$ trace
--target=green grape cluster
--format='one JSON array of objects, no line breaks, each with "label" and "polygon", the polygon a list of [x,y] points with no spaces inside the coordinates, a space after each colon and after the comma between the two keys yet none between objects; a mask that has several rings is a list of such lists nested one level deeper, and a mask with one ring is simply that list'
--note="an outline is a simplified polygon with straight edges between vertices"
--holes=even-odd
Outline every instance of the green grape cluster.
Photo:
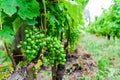
[{"label": "green grape cluster", "polygon": [[38,54],[39,50],[41,47],[47,45],[45,44],[47,43],[43,42],[44,34],[40,33],[38,28],[34,27],[26,27],[24,33],[25,31],[25,40],[24,41],[20,41],[19,47],[20,46],[22,48],[25,58],[29,61],[33,60]]},{"label": "green grape cluster", "polygon": [[47,52],[45,56],[48,61],[47,61],[49,65],[53,65],[51,66],[61,64],[63,65],[66,61],[65,57],[67,56],[65,55],[63,46],[59,40],[57,40],[57,38],[48,37],[45,39],[46,43],[47,51],[45,52]]},{"label": "green grape cluster", "polygon": [[[35,27],[26,27],[25,32],[25,40],[21,41],[20,42],[19,46],[23,52],[25,57],[28,61],[32,61],[35,57],[36,59],[36,57],[42,48],[43,54],[44,59],[48,60],[45,62],[45,60],[43,60],[43,63],[50,65],[55,65],[56,63],[56,65],[60,64],[64,64],[66,61],[65,57],[67,56],[64,54],[64,50],[63,46],[59,40],[56,39],[58,38],[48,37],[44,37],[44,34],[39,32],[39,29]],[[45,47],[45,51],[44,49]]]}]

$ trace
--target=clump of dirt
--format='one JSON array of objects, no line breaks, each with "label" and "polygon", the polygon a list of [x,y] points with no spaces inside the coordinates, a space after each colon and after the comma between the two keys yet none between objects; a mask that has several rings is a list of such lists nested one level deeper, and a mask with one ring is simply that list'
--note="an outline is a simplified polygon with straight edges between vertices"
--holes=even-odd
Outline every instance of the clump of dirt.
[{"label": "clump of dirt", "polygon": [[66,69],[66,71],[64,77],[64,78],[68,78],[68,80],[80,80],[80,76],[84,74],[86,74],[92,76],[94,73],[96,68],[96,64],[92,57],[92,55],[81,47],[80,46],[76,46],[76,49],[70,54],[69,55],[69,56],[65,65]]}]

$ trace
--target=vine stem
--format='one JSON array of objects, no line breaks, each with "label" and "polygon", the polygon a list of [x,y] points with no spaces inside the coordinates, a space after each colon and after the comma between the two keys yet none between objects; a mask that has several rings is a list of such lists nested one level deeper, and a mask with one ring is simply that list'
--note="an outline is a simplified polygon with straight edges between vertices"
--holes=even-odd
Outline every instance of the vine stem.
[{"label": "vine stem", "polygon": [[[66,46],[68,47],[68,46],[70,42],[70,26],[67,16],[64,17],[66,17],[66,21],[68,25],[68,29],[67,38],[67,42]],[[68,50],[66,50],[66,55],[68,55]]]},{"label": "vine stem", "polygon": [[54,66],[52,66],[52,80],[56,80],[57,76],[56,72],[57,70],[56,62],[54,62]]},{"label": "vine stem", "polygon": [[44,8],[44,16],[43,14],[44,20],[43,25],[44,27],[45,33],[46,35],[46,5],[45,0],[42,0]]},{"label": "vine stem", "polygon": [[17,67],[14,59],[13,56],[12,56],[10,51],[6,43],[4,41],[5,48],[8,54],[8,55],[10,58],[12,62],[14,71],[17,70]]},{"label": "vine stem", "polygon": [[2,30],[2,26],[1,15],[0,16],[0,30]]}]

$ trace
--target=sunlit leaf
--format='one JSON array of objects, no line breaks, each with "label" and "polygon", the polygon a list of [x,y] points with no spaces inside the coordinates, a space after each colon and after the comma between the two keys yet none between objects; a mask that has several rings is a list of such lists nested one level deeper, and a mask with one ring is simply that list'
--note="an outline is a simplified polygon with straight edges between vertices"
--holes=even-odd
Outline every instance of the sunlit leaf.
[{"label": "sunlit leaf", "polygon": [[8,26],[4,26],[3,28],[5,29],[1,30],[0,31],[0,39],[1,39],[5,42],[9,44],[11,44],[14,39],[14,35],[13,37],[14,33],[13,30]]}]

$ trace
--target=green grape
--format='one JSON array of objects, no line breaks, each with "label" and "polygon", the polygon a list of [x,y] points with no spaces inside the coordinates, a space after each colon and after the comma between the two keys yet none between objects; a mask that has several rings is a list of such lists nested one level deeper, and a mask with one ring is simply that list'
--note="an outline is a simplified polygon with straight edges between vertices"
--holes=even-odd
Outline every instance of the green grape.
[{"label": "green grape", "polygon": [[34,48],[37,46],[34,44],[31,45],[33,49]]},{"label": "green grape", "polygon": [[57,54],[59,54],[61,52],[58,50],[56,50]]},{"label": "green grape", "polygon": [[41,42],[41,47],[44,46],[43,42],[42,44]]},{"label": "green grape", "polygon": [[55,57],[52,57],[53,60],[55,60]]},{"label": "green grape", "polygon": [[65,54],[61,54],[62,58],[63,57],[67,56]]},{"label": "green grape", "polygon": [[44,34],[39,34],[39,35],[41,38],[44,37]]},{"label": "green grape", "polygon": [[57,59],[62,60],[62,58],[60,57]]},{"label": "green grape", "polygon": [[39,49],[38,46],[34,46],[34,49],[38,50]]},{"label": "green grape", "polygon": [[38,29],[36,28],[34,28],[34,32],[38,32]]},{"label": "green grape", "polygon": [[36,43],[40,43],[40,39],[39,41],[37,38]]},{"label": "green grape", "polygon": [[21,42],[18,44],[22,45],[23,43],[23,41],[19,41]]},{"label": "green grape", "polygon": [[36,37],[34,35],[30,37],[33,39]]},{"label": "green grape", "polygon": [[39,40],[40,36],[41,35],[36,35],[36,39],[37,37]]},{"label": "green grape", "polygon": [[46,44],[46,42],[43,42],[44,47]]},{"label": "green grape", "polygon": [[31,30],[29,34],[32,35],[32,34]]},{"label": "green grape", "polygon": [[36,53],[36,50],[33,50],[32,53]]},{"label": "green grape", "polygon": [[31,49],[31,46],[27,46],[27,49]]},{"label": "green grape", "polygon": [[56,49],[54,46],[53,50],[55,51]]},{"label": "green grape", "polygon": [[66,59],[63,59],[63,62],[66,62]]},{"label": "green grape", "polygon": [[42,43],[39,43],[39,46],[42,47]]},{"label": "green grape", "polygon": [[33,41],[31,41],[31,44],[35,44],[35,42]]},{"label": "green grape", "polygon": [[26,50],[26,53],[30,53],[30,51],[28,50]]},{"label": "green grape", "polygon": [[26,29],[25,32],[26,33],[30,32]]},{"label": "green grape", "polygon": [[27,41],[32,41],[32,39],[31,38],[27,38]]},{"label": "green grape", "polygon": [[50,60],[52,65],[53,63],[54,65],[54,60],[53,59]]},{"label": "green grape", "polygon": [[62,48],[60,48],[60,51],[63,52],[65,50]]},{"label": "green grape", "polygon": [[27,45],[27,42],[23,42],[24,45]]},{"label": "green grape", "polygon": [[29,34],[26,34],[25,37],[28,38],[29,36]]},{"label": "green grape", "polygon": [[46,42],[50,42],[48,41],[52,38],[48,37],[46,39],[45,38]]},{"label": "green grape", "polygon": [[54,46],[57,48],[59,45],[55,44]]}]

